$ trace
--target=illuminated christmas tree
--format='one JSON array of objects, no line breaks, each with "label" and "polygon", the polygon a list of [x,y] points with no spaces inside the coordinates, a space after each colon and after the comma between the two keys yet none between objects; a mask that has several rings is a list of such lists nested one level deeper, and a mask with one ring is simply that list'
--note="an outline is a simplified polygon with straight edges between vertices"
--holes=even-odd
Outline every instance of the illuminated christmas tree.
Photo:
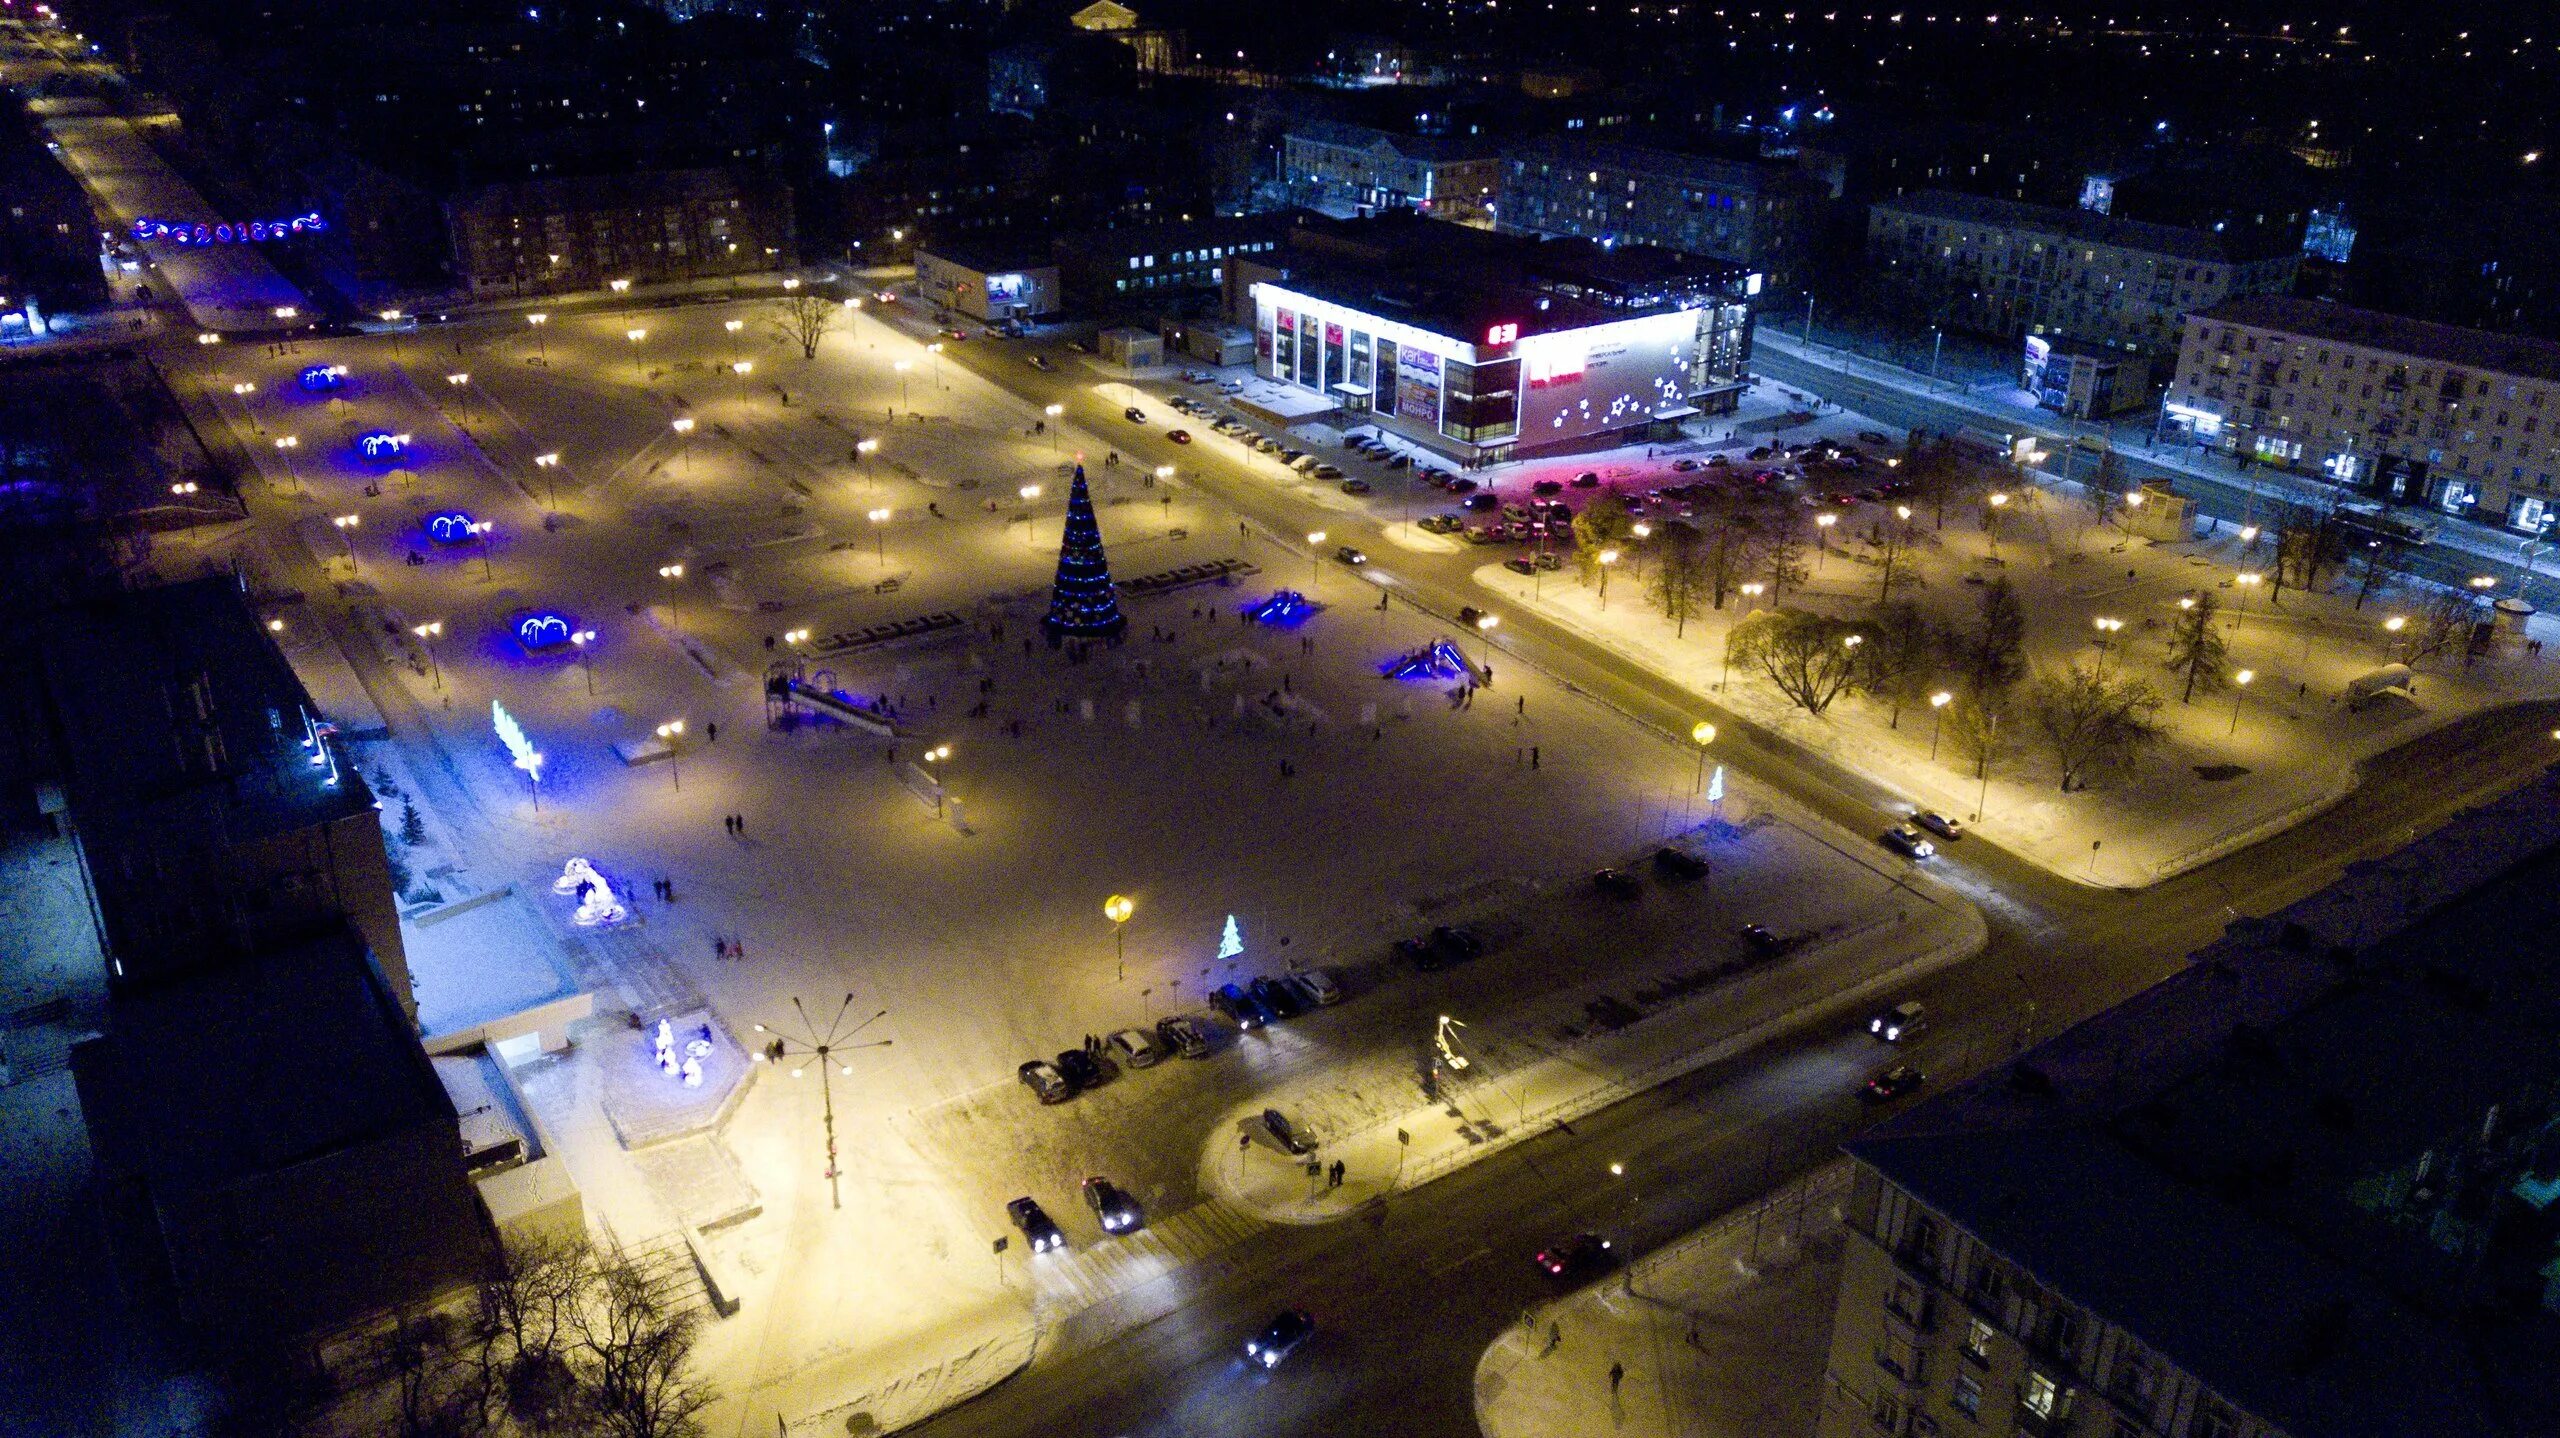
[{"label": "illuminated christmas tree", "polygon": [[1127,625],[1121,613],[1082,467],[1078,466],[1070,489],[1060,555],[1051,605],[1042,625],[1053,647],[1066,639],[1116,639]]}]

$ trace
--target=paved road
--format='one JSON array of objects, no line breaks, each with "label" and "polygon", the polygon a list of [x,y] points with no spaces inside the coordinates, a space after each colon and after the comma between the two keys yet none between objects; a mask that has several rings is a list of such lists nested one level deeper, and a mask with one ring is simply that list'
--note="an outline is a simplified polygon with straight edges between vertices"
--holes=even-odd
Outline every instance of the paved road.
[{"label": "paved road", "polygon": [[[1821,1161],[1866,1118],[1848,1092],[1880,1057],[1863,1036],[1804,1035],[1645,1094],[1399,1199],[1373,1217],[1316,1229],[1281,1230],[1086,1312],[1050,1336],[1041,1359],[1011,1383],[921,1429],[928,1434],[1388,1432],[1471,1436],[1473,1367],[1492,1334],[1545,1292],[1527,1260],[1539,1244],[1583,1226],[1607,1226],[1647,1249]],[[1985,908],[1994,929],[1989,950],[1920,990],[1940,1019],[1919,1057],[1939,1080],[1980,1067],[2157,979],[2239,914],[2267,912],[2335,877],[2350,862],[2391,852],[2461,807],[2503,791],[2545,760],[2559,704],[2476,717],[2383,759],[2353,797],[2307,825],[2180,878],[2132,895],[2075,886],[1974,839],[1952,847],[1943,868]],[[1139,464],[1167,463],[1279,534],[1325,526],[1338,542],[1369,543],[1420,602],[1443,613],[1480,598],[1464,578],[1480,557],[1413,555],[1375,544],[1371,531],[1198,447],[1176,447],[1119,419],[1117,405],[1071,375],[1031,372],[1009,346],[971,345],[962,361],[1038,403],[1057,402]],[[1674,736],[1703,712],[1719,722],[1718,756],[1859,831],[1875,825],[1883,797],[1869,785],[1527,616],[1505,618],[1503,645]],[[1237,1345],[1282,1303],[1311,1308],[1321,1333],[1279,1373],[1245,1372]]]}]

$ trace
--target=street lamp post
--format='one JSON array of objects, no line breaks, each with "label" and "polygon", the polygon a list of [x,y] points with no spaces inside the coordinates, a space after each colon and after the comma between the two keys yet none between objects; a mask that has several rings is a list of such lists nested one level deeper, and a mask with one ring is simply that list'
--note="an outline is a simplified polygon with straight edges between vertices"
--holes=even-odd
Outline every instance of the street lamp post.
[{"label": "street lamp post", "polygon": [[560,456],[556,451],[535,455],[533,461],[537,469],[545,472],[548,483],[549,508],[557,512],[557,472],[560,462]]},{"label": "street lamp post", "polygon": [[483,559],[484,581],[490,581],[494,578],[491,560],[490,535],[494,529],[494,521],[483,520],[473,522],[467,526],[468,532],[477,542]]},{"label": "street lamp post", "polygon": [[2241,701],[2247,687],[2256,677],[2253,670],[2243,668],[2234,674],[2234,702],[2231,721],[2226,735],[2236,735],[2236,728],[2241,706]]},{"label": "street lamp post", "polygon": [[[1756,602],[1759,596],[1767,591],[1764,583],[1755,581],[1739,585],[1738,592],[1753,603],[1744,616],[1746,620],[1752,612],[1756,612]],[[1716,687],[1720,692],[1729,686],[1731,655],[1731,645],[1728,641],[1723,657],[1721,677]]]},{"label": "street lamp post", "polygon": [[684,473],[689,476],[690,470],[689,458],[690,452],[689,437],[696,427],[696,421],[690,417],[678,417],[671,421],[671,428],[679,438],[678,444],[680,460]]},{"label": "street lamp post", "polygon": [[1817,530],[1817,567],[1818,571],[1827,565],[1827,535],[1838,520],[1838,513],[1826,511],[1815,516],[1814,520]]},{"label": "street lamp post", "polygon": [[892,362],[892,369],[898,376],[901,388],[900,408],[912,412],[909,400],[908,375],[912,367],[911,362],[906,360],[897,360]]},{"label": "street lamp post", "polygon": [[1605,611],[1610,571],[1619,562],[1620,552],[1614,548],[1603,548],[1596,557],[1600,568],[1600,579],[1598,600],[1600,609]]},{"label": "street lamp post", "polygon": [[1708,748],[1715,739],[1717,732],[1716,726],[1710,722],[1700,721],[1693,725],[1690,735],[1698,752],[1697,776],[1692,793],[1703,793],[1705,786],[1705,770]]},{"label": "street lamp post", "polygon": [[537,342],[537,364],[547,368],[547,344],[544,334],[544,329],[550,317],[546,312],[534,312],[526,315],[527,324],[533,329]]},{"label": "street lamp post", "polygon": [[1944,710],[1954,697],[1950,692],[1941,690],[1930,695],[1929,700],[1933,716],[1932,743],[1930,753],[1931,763],[1937,759]]},{"label": "street lamp post", "polygon": [[867,511],[867,518],[874,530],[876,558],[885,569],[885,533],[883,527],[892,516],[892,510],[886,507],[877,507]]},{"label": "street lamp post", "polygon": [[1052,403],[1044,407],[1045,424],[1052,442],[1053,462],[1060,457],[1060,444],[1061,418],[1064,408],[1062,404]]},{"label": "street lamp post", "polygon": [[1306,537],[1310,548],[1310,590],[1320,587],[1321,562],[1320,547],[1327,538],[1327,531],[1315,530],[1308,533]]},{"label": "street lamp post", "polygon": [[937,389],[944,387],[940,375],[941,358],[944,346],[940,341],[927,345],[927,352],[932,356],[934,382]]},{"label": "street lamp post", "polygon": [[1986,498],[1990,511],[1988,527],[1990,552],[1996,556],[1999,539],[1999,521],[2010,497],[2005,491],[1993,491]]},{"label": "street lamp post", "polygon": [[1653,531],[1650,523],[1638,522],[1631,526],[1630,534],[1638,543],[1634,550],[1636,561],[1634,577],[1640,584],[1642,578],[1642,568],[1644,549],[1643,542],[1651,537]]},{"label": "street lamp post", "polygon": [[2099,654],[2097,673],[2100,680],[2104,677],[2107,651],[2112,637],[2124,627],[2124,621],[2119,618],[2099,616],[2092,619],[2092,623],[2099,636],[2098,642]]},{"label": "street lamp post", "polygon": [[1042,490],[1039,485],[1028,484],[1019,487],[1018,494],[1024,508],[1026,547],[1036,547],[1036,519],[1030,510],[1030,505],[1040,497]]},{"label": "street lamp post", "polygon": [[582,629],[571,633],[571,641],[578,653],[581,665],[585,672],[587,691],[592,698],[596,692],[592,662],[592,647],[597,638],[597,632],[591,629]]},{"label": "street lamp post", "polygon": [[290,480],[297,495],[303,492],[294,455],[299,446],[298,435],[284,435],[274,439],[274,446],[284,457]]},{"label": "street lamp post", "polygon": [[460,391],[464,418],[463,422],[466,428],[471,424],[473,417],[468,386],[471,376],[466,372],[455,372],[444,376],[448,385]]},{"label": "street lamp post", "polygon": [[[681,563],[659,566],[658,573],[660,578],[672,585],[679,585],[685,574],[685,566]],[[680,597],[671,598],[670,608],[672,622],[679,640],[683,637]]]},{"label": "street lamp post", "polygon": [[2235,637],[2244,622],[2248,598],[2256,586],[2263,582],[2263,575],[2255,571],[2244,571],[2234,576],[2234,581],[2241,591],[2236,607],[2232,629]]},{"label": "street lamp post", "polygon": [[667,746],[673,791],[680,793],[680,740],[685,728],[685,722],[680,718],[656,725],[655,733]]},{"label": "street lamp post", "polygon": [[1475,621],[1482,644],[1482,666],[1489,674],[1490,666],[1490,635],[1500,622],[1498,616],[1488,613],[1479,615]]},{"label": "street lamp post", "polygon": [[1112,924],[1115,941],[1115,961],[1118,981],[1125,982],[1125,924],[1134,912],[1134,902],[1125,895],[1114,894],[1107,897],[1103,905],[1103,912]]},{"label": "street lamp post", "polygon": [[[634,368],[635,382],[645,382],[645,376],[642,365],[640,346],[649,333],[645,328],[633,327],[625,331],[625,337],[631,347]],[[622,285],[628,282],[615,282]]]},{"label": "street lamp post", "polygon": [[[947,763],[953,752],[952,746],[946,742],[927,749],[921,756],[925,764],[939,766]],[[939,776],[948,770],[936,769],[934,773],[936,812],[936,819],[945,817],[945,802],[947,795],[947,781]]]},{"label": "street lamp post", "polygon": [[230,388],[239,402],[245,417],[249,418],[255,435],[263,437],[265,432],[255,413],[251,400],[258,388],[253,382],[236,382]]},{"label": "street lamp post", "polygon": [[352,541],[352,532],[361,525],[361,515],[350,513],[333,518],[332,523],[340,531],[352,574],[358,571],[360,567]]},{"label": "street lamp post", "polygon": [[[831,1066],[840,1064],[843,1075],[850,1076],[853,1069],[838,1056],[862,1049],[888,1047],[894,1040],[886,1039],[857,1044],[847,1042],[888,1012],[884,1008],[847,1030],[841,1026],[854,998],[850,992],[822,1035],[811,1022],[801,1001],[795,997],[791,1004],[800,1017],[801,1034],[786,1034],[758,1022],[752,1027],[756,1033],[772,1035],[757,1058],[759,1062],[778,1063],[795,1054],[816,1060],[820,1070],[826,1163],[824,1174],[830,1184],[831,1206],[841,1209],[840,1174],[832,1112]],[[801,1076],[807,1066],[805,1062],[789,1071],[793,1078]]]},{"label": "street lamp post", "polygon": [[377,318],[387,325],[393,326],[391,331],[395,365],[402,363],[402,350],[398,322],[405,317],[403,311],[395,308],[378,311]]},{"label": "street lamp post", "polygon": [[430,660],[434,688],[440,693],[443,689],[440,665],[433,640],[442,635],[444,628],[443,621],[432,621],[412,626],[411,632],[422,641],[422,646]]}]

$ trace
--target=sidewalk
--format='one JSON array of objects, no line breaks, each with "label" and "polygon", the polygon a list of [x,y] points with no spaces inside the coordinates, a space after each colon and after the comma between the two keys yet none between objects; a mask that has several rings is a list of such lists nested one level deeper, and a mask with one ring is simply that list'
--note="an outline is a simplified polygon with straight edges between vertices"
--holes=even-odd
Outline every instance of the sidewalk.
[{"label": "sidewalk", "polygon": [[1828,1346],[1842,1249],[1833,1207],[1847,1194],[1848,1164],[1838,1161],[1592,1285],[1528,1312],[1489,1347],[1476,1370],[1476,1413],[1486,1438],[1564,1438],[1603,1432],[1689,1438],[1754,1438],[1811,1433]]},{"label": "sidewalk", "polygon": [[[1440,1101],[1423,1100],[1416,1076],[1410,1105],[1349,1132],[1329,1133],[1307,1116],[1330,1096],[1319,1092],[1270,1094],[1238,1106],[1211,1125],[1200,1158],[1201,1188],[1269,1222],[1307,1225],[1334,1221],[1394,1192],[1419,1186],[1545,1130],[1697,1069],[1750,1050],[1778,1033],[1848,1013],[1893,988],[1980,952],[1988,929],[1978,910],[1926,877],[1914,875],[1890,912],[1866,915],[1857,927],[1755,972],[1749,970],[1682,998],[1670,998],[1615,1033],[1595,1031],[1560,1049],[1503,1071],[1490,1053],[1461,1072],[1440,1071]],[[1247,1129],[1268,1105],[1317,1141],[1312,1153],[1292,1158]],[[1336,1161],[1345,1169],[1338,1186],[1329,1177]]]}]

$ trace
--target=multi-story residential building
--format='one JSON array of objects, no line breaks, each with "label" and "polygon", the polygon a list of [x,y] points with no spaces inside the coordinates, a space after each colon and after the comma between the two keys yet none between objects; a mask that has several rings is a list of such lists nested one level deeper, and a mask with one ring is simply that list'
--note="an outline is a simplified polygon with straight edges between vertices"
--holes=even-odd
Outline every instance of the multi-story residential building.
[{"label": "multi-story residential building", "polygon": [[1237,216],[1207,216],[1194,220],[1083,231],[1058,236],[1052,246],[1066,303],[1079,314],[1101,316],[1120,309],[1163,314],[1179,302],[1218,295],[1237,257],[1272,253],[1307,212],[1292,210]]},{"label": "multi-story residential building", "polygon": [[2560,512],[2560,343],[2431,323],[2318,301],[2262,296],[2227,301],[2189,316],[2175,374],[2162,404],[2163,428],[2173,437],[2366,491],[2390,502],[2428,505],[2450,514],[2537,535],[2549,532]]},{"label": "multi-story residential building", "polygon": [[1797,166],[1767,161],[1732,159],[1580,138],[1562,138],[1512,146],[1504,152],[1496,211],[1497,228],[1510,233],[1588,238],[1606,245],[1641,244],[1734,262],[1760,274],[1769,292],[1790,293],[1803,283],[1829,189]]},{"label": "multi-story residential building", "polygon": [[458,195],[446,207],[458,278],[475,293],[533,293],[598,287],[613,279],[676,280],[743,274],[788,266],[796,257],[789,190],[725,171],[707,169],[506,183]]},{"label": "multi-story residential building", "polygon": [[1404,135],[1331,121],[1313,120],[1294,125],[1283,139],[1282,171],[1285,190],[1292,202],[1337,217],[1393,208],[1412,208],[1451,222],[1478,224],[1491,222],[1501,167],[1495,144],[1479,136]]},{"label": "multi-story residential building", "polygon": [[1874,204],[1869,211],[1867,255],[1883,290],[1920,307],[1930,322],[2007,339],[2037,335],[2117,348],[2162,367],[2177,350],[2181,317],[2235,296],[2287,292],[2299,265],[2298,235],[2291,244],[2117,219],[2090,211],[2042,206],[1943,191],[1928,191]]},{"label": "multi-story residential building", "polygon": [[2548,775],[2522,792],[2462,816],[2372,874],[2353,875],[2275,916],[2242,921],[2160,985],[1857,1137],[1841,1277],[1816,1438],[2514,1438],[2550,1432],[2560,1386],[2560,1119],[2559,972],[2547,940],[2560,908],[2560,781]]}]

